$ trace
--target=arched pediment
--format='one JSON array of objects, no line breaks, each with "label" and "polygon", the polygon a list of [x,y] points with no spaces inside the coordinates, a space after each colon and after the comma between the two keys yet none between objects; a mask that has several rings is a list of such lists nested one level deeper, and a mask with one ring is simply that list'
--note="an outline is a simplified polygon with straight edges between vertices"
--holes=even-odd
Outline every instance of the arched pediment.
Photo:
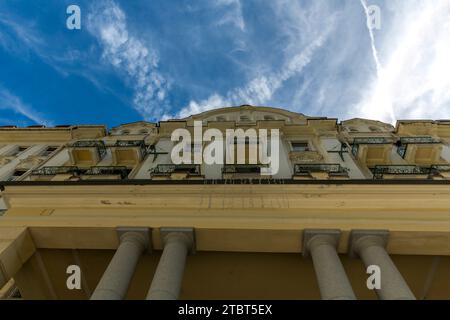
[{"label": "arched pediment", "polygon": [[291,112],[287,110],[269,107],[242,105],[244,106],[232,107],[228,107],[211,110],[182,119],[184,121],[194,120],[211,121],[217,121],[221,122],[225,121],[244,122],[253,122],[266,120],[283,121],[294,123],[306,123],[308,117],[300,113]]},{"label": "arched pediment", "polygon": [[364,119],[360,118],[355,118],[341,122],[341,127],[343,131],[354,132],[394,132],[395,128],[390,124],[375,120]]}]

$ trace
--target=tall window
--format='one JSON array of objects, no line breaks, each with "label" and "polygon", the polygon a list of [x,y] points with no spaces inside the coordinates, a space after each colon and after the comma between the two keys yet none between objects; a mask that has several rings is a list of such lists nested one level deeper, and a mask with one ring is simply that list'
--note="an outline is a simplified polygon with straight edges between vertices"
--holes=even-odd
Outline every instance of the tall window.
[{"label": "tall window", "polygon": [[310,151],[309,144],[306,142],[291,142],[293,152],[303,152]]},{"label": "tall window", "polygon": [[58,149],[58,147],[52,146],[48,147],[41,153],[41,156],[48,156],[50,155]]},{"label": "tall window", "polygon": [[14,181],[18,179],[22,176],[27,172],[27,170],[21,169],[16,169],[13,173],[9,179],[9,181]]},{"label": "tall window", "polygon": [[28,146],[20,146],[17,148],[8,155],[11,156],[16,156],[22,153],[28,149],[30,147]]}]

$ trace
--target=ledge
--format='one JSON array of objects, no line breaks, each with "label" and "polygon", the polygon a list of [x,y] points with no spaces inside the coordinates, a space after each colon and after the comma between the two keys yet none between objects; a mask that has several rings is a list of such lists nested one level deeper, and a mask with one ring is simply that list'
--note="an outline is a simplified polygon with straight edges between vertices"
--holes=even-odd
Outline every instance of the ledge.
[{"label": "ledge", "polygon": [[450,180],[436,180],[408,179],[376,180],[367,179],[325,180],[304,180],[282,179],[241,179],[227,180],[223,179],[213,180],[160,180],[140,179],[118,180],[102,180],[63,181],[6,181],[0,182],[0,190],[4,190],[5,186],[72,186],[95,185],[244,185],[272,185],[278,185],[282,184],[289,185],[450,185]]}]

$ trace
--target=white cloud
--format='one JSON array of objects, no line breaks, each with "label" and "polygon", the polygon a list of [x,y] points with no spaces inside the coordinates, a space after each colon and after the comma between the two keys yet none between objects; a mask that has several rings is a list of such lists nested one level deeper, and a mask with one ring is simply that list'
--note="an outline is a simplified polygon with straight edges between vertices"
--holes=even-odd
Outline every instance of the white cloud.
[{"label": "white cloud", "polygon": [[158,56],[155,51],[148,48],[143,40],[132,34],[129,31],[125,14],[119,6],[114,1],[103,1],[94,5],[93,10],[88,16],[88,29],[98,40],[102,47],[103,51],[103,58],[121,72],[125,74],[129,83],[134,91],[134,96],[133,103],[136,110],[146,119],[152,119],[158,117],[167,107],[166,99],[168,90],[170,86],[166,78],[157,70],[158,66]]},{"label": "white cloud", "polygon": [[217,25],[221,25],[230,24],[234,25],[242,31],[245,30],[245,21],[243,16],[242,7],[240,0],[216,0],[215,4],[218,6],[224,7],[228,9],[221,19],[217,23]]},{"label": "white cloud", "polygon": [[10,110],[15,113],[20,114],[25,117],[32,121],[36,124],[42,124],[48,126],[52,126],[52,122],[44,118],[40,113],[35,110],[29,105],[25,103],[18,97],[13,94],[8,90],[4,88],[0,87],[0,110]]},{"label": "white cloud", "polygon": [[[289,45],[279,53],[280,58],[285,55],[285,61],[279,71],[269,71],[262,75],[256,76],[245,85],[232,90],[223,95],[215,93],[206,99],[201,101],[190,101],[188,105],[179,111],[176,117],[181,118],[194,114],[225,106],[248,104],[255,105],[260,105],[268,103],[272,100],[275,93],[283,87],[285,82],[295,76],[301,74],[305,67],[310,64],[317,50],[323,46],[333,28],[334,20],[334,16],[329,16],[327,20],[327,25],[310,32],[306,33],[299,31],[310,28],[316,15],[324,7],[319,5],[314,7],[311,11],[305,14],[303,8],[295,6],[293,2],[285,1],[280,3],[276,2],[275,4],[279,19],[273,23],[282,23],[281,28],[286,36],[290,38]],[[165,114],[164,119],[172,117]],[[258,69],[264,69],[264,66],[258,66]]]},{"label": "white cloud", "polygon": [[[194,114],[199,113],[220,107],[245,104],[258,105],[264,104],[270,100],[275,92],[282,87],[283,83],[295,75],[299,73],[310,63],[315,50],[322,46],[325,38],[326,37],[322,36],[317,39],[302,52],[292,58],[280,72],[259,77],[252,80],[245,86],[241,88],[237,88],[227,93],[224,97],[216,93],[205,100],[199,102],[191,101],[188,106],[182,109],[177,115],[178,118],[184,118]],[[165,118],[171,118],[167,114]]]},{"label": "white cloud", "polygon": [[450,114],[450,21],[450,2],[446,0],[436,0],[434,1],[410,1],[406,4],[401,5],[400,2],[396,2],[395,10],[397,14],[393,26],[383,32],[388,32],[382,45],[383,49],[382,54],[385,62],[380,71],[380,75],[371,82],[363,100],[357,105],[356,109],[362,116],[392,123],[403,118],[449,118]]}]

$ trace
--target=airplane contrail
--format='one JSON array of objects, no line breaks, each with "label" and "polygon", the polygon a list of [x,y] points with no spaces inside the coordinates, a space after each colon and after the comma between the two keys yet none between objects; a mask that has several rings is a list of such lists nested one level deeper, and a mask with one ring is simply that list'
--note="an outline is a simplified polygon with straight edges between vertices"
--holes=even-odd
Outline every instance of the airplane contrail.
[{"label": "airplane contrail", "polygon": [[370,38],[371,40],[371,44],[372,52],[376,67],[378,76],[379,78],[382,67],[380,61],[379,62],[378,52],[376,48],[375,41],[374,33],[373,32],[373,28],[370,26],[369,21],[370,20],[369,11],[367,4],[365,0],[360,0],[365,12],[367,20],[367,26],[369,33]]}]

